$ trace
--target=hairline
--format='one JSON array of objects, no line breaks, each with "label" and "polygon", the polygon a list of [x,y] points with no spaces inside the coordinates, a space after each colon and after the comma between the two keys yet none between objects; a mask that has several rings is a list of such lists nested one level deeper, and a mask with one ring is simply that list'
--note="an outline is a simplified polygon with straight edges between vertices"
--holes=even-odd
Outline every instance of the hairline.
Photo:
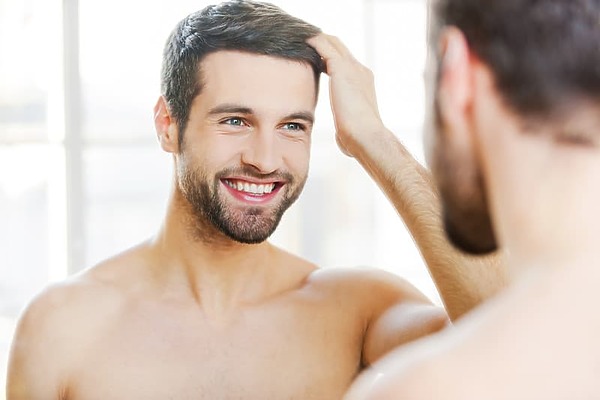
[{"label": "hairline", "polygon": [[176,121],[178,132],[178,139],[180,151],[183,150],[184,136],[190,117],[190,112],[193,104],[197,97],[202,94],[205,83],[203,80],[202,68],[202,64],[208,56],[221,52],[240,53],[256,56],[263,56],[307,66],[311,70],[314,83],[314,106],[316,106],[318,102],[318,98],[320,83],[320,79],[321,72],[316,73],[314,67],[309,61],[298,58],[287,57],[274,54],[267,54],[255,51],[232,48],[219,48],[208,51],[196,61],[196,65],[194,96],[190,99],[189,108],[187,115],[187,120],[183,122],[183,127]]}]

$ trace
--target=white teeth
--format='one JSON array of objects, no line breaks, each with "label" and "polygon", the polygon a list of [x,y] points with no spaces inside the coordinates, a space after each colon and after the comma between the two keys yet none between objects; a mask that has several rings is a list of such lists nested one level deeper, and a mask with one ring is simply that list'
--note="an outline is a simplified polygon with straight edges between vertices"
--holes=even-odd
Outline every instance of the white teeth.
[{"label": "white teeth", "polygon": [[274,189],[275,185],[274,183],[268,184],[257,184],[238,181],[236,182],[232,182],[228,180],[225,180],[225,183],[232,188],[240,191],[256,195],[260,195],[267,194],[271,193]]}]

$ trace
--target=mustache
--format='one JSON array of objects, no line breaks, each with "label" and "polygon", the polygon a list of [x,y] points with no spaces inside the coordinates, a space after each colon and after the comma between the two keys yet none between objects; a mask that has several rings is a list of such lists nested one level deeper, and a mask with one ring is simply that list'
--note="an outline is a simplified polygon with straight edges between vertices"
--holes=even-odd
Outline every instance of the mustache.
[{"label": "mustache", "polygon": [[258,172],[253,168],[249,166],[243,166],[239,167],[233,167],[222,170],[216,174],[216,178],[220,179],[224,179],[228,177],[233,175],[250,177],[251,178],[267,180],[281,181],[289,183],[293,183],[295,179],[291,173],[282,171],[276,171],[266,174],[262,174]]}]

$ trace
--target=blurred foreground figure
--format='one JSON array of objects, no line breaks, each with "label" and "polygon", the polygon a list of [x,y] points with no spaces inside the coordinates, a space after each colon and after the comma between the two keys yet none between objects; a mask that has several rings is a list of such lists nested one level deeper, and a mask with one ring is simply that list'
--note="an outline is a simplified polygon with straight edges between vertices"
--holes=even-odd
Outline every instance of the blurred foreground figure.
[{"label": "blurred foreground figure", "polygon": [[[600,139],[600,0],[442,0],[432,2],[430,23],[429,86],[429,114],[426,138],[428,160],[441,196],[447,235],[457,247],[468,253],[481,254],[500,248],[505,251],[512,284],[501,294],[458,321],[453,328],[400,348],[378,362],[359,378],[346,399],[469,400],[600,399],[600,313],[595,309],[600,302]],[[332,106],[338,119],[338,137],[352,155],[358,148],[373,147],[366,138],[382,138],[384,130],[378,117],[374,93],[366,71],[335,37],[321,36],[310,41],[325,59],[331,80]],[[348,115],[360,115],[360,130],[349,124]]]}]

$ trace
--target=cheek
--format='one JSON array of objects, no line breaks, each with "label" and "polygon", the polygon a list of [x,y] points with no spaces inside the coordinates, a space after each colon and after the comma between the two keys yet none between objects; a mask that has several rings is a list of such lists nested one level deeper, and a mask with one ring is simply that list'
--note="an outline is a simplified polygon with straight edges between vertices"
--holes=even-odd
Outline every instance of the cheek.
[{"label": "cheek", "polygon": [[242,138],[234,136],[220,136],[200,141],[196,144],[195,149],[194,158],[197,164],[202,165],[208,169],[220,169],[229,166],[234,162],[238,161],[240,157],[240,149],[244,148],[245,144],[242,139]]},{"label": "cheek", "polygon": [[444,140],[445,136],[434,126],[426,140],[429,141],[427,151],[428,160],[434,181],[440,192],[444,200],[458,203],[461,203],[471,196],[473,189],[474,166],[469,161],[471,159],[454,147],[454,143]]},{"label": "cheek", "polygon": [[310,140],[305,141],[289,142],[280,144],[286,168],[295,174],[306,174],[308,171],[310,159]]},{"label": "cheek", "polygon": [[435,157],[439,156],[436,153],[441,145],[439,142],[442,135],[441,130],[439,113],[436,107],[437,107],[433,99],[430,105],[428,103],[425,111],[425,117],[423,127],[423,146],[426,163],[432,168],[436,162]]},{"label": "cheek", "polygon": [[423,148],[425,159],[426,164],[432,169],[435,163],[436,141],[434,136],[435,134],[432,124],[426,123],[423,134]]},{"label": "cheek", "polygon": [[451,168],[453,167],[446,157],[438,148],[434,147],[428,152],[430,153],[428,163],[429,164],[434,182],[440,192],[446,191],[453,186]]},{"label": "cheek", "polygon": [[430,125],[424,135],[424,153],[426,162],[432,174],[435,183],[439,186],[445,181],[447,180],[448,169],[451,168],[448,158],[448,154],[444,152],[444,147],[442,143],[440,143],[440,138],[436,137],[437,133],[434,127]]}]

